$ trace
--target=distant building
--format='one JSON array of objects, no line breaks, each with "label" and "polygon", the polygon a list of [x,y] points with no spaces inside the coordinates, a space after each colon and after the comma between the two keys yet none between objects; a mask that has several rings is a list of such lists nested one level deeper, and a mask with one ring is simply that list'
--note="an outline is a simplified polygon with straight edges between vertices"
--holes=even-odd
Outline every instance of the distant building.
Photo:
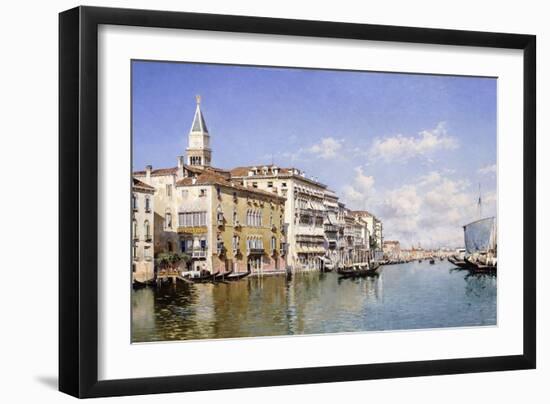
[{"label": "distant building", "polygon": [[153,214],[154,210],[154,188],[133,177],[131,202],[132,212],[132,269],[133,281],[144,283],[151,281],[154,277],[154,265],[153,256],[154,234],[153,230],[154,218]]},{"label": "distant building", "polygon": [[369,248],[368,227],[367,222],[363,220],[360,216],[355,215],[353,211],[344,208],[344,219],[345,223],[344,232],[345,248],[344,261],[344,265],[361,264],[367,263],[370,259],[369,254]]},{"label": "distant building", "polygon": [[387,241],[383,241],[383,248],[384,258],[387,259],[393,260],[397,260],[401,258],[401,250],[399,241],[393,240],[385,240]]},{"label": "distant building", "polygon": [[369,236],[369,241],[370,255],[371,259],[377,260],[381,260],[383,257],[383,230],[382,221],[375,216],[369,212],[364,210],[359,210],[351,212],[355,217],[366,223],[366,229]]}]

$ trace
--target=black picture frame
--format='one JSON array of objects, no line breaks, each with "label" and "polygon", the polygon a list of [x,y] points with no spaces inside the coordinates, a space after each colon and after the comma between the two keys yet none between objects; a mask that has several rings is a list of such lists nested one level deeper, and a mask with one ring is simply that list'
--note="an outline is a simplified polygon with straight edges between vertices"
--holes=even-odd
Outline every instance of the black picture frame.
[{"label": "black picture frame", "polygon": [[[536,368],[536,82],[536,37],[532,35],[480,32],[284,19],[111,8],[78,7],[59,14],[59,304],[59,391],[81,398],[284,385],[495,371]],[[523,221],[523,355],[489,357],[273,370],[98,381],[98,370],[98,141],[98,28],[100,24],[186,29],[398,42],[516,49],[523,50],[524,69],[523,86],[523,171]]]}]

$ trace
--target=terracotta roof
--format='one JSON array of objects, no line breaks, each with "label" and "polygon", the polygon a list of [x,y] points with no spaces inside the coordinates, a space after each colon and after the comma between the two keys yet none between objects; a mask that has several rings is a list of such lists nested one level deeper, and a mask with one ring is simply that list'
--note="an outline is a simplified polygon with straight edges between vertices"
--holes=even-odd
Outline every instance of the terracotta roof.
[{"label": "terracotta roof", "polygon": [[[263,164],[258,164],[260,165],[256,165],[236,167],[230,170],[231,176],[238,177],[247,177],[250,170],[254,168],[261,170],[264,166],[269,168],[276,167],[279,171],[279,175],[291,175],[294,168],[282,168],[272,164],[267,165]],[[261,174],[257,174],[260,176]]]},{"label": "terracotta roof", "polygon": [[[178,167],[174,167],[170,168],[165,168],[155,169],[151,171],[151,175],[154,176],[171,175],[175,175],[177,172]],[[146,171],[144,170],[142,171],[134,171],[134,175],[140,176],[144,176],[146,175]]]},{"label": "terracotta roof", "polygon": [[133,187],[136,188],[141,188],[147,190],[152,191],[156,190],[151,186],[141,181],[134,177],[133,180]]},{"label": "terracotta roof", "polygon": [[[237,167],[230,170],[231,176],[237,178],[258,178],[263,177],[263,178],[276,176],[281,177],[290,177],[295,176],[295,178],[299,179],[324,188],[326,187],[326,185],[314,179],[306,177],[301,175],[301,171],[295,168],[289,167],[287,168],[281,167],[271,164],[264,165],[260,164],[261,165],[247,166]],[[264,175],[261,170],[264,167],[270,168],[275,167],[279,170],[277,176],[270,172],[270,173]],[[260,173],[250,176],[247,174],[254,168],[260,170]],[[299,174],[295,174],[296,171]]]},{"label": "terracotta roof", "polygon": [[196,176],[196,179],[190,177],[182,178],[176,182],[176,186],[210,185],[217,185],[238,190],[270,197],[271,198],[285,200],[285,198],[272,192],[265,191],[250,187],[246,187],[230,181],[230,179],[214,170],[207,169]]}]

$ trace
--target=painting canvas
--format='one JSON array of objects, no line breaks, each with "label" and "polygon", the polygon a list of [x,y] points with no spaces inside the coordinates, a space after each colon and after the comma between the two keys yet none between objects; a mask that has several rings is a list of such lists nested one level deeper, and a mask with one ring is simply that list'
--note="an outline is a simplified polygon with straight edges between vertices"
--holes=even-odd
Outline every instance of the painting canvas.
[{"label": "painting canvas", "polygon": [[261,337],[467,327],[493,327],[497,325],[497,78],[303,68],[207,64],[171,61],[132,60],[131,64],[132,156],[129,196],[132,309],[132,343]]}]

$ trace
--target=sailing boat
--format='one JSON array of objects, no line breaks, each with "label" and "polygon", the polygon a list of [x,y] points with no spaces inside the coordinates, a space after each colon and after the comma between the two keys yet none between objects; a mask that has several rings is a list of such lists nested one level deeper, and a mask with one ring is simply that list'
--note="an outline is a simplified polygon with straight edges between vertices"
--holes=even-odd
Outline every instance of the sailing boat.
[{"label": "sailing boat", "polygon": [[[469,264],[476,270],[496,270],[497,264],[497,226],[495,217],[485,217],[463,226],[464,230],[464,239],[466,251],[464,261]],[[479,212],[479,216],[482,217],[482,202],[481,193],[478,200]]]}]

